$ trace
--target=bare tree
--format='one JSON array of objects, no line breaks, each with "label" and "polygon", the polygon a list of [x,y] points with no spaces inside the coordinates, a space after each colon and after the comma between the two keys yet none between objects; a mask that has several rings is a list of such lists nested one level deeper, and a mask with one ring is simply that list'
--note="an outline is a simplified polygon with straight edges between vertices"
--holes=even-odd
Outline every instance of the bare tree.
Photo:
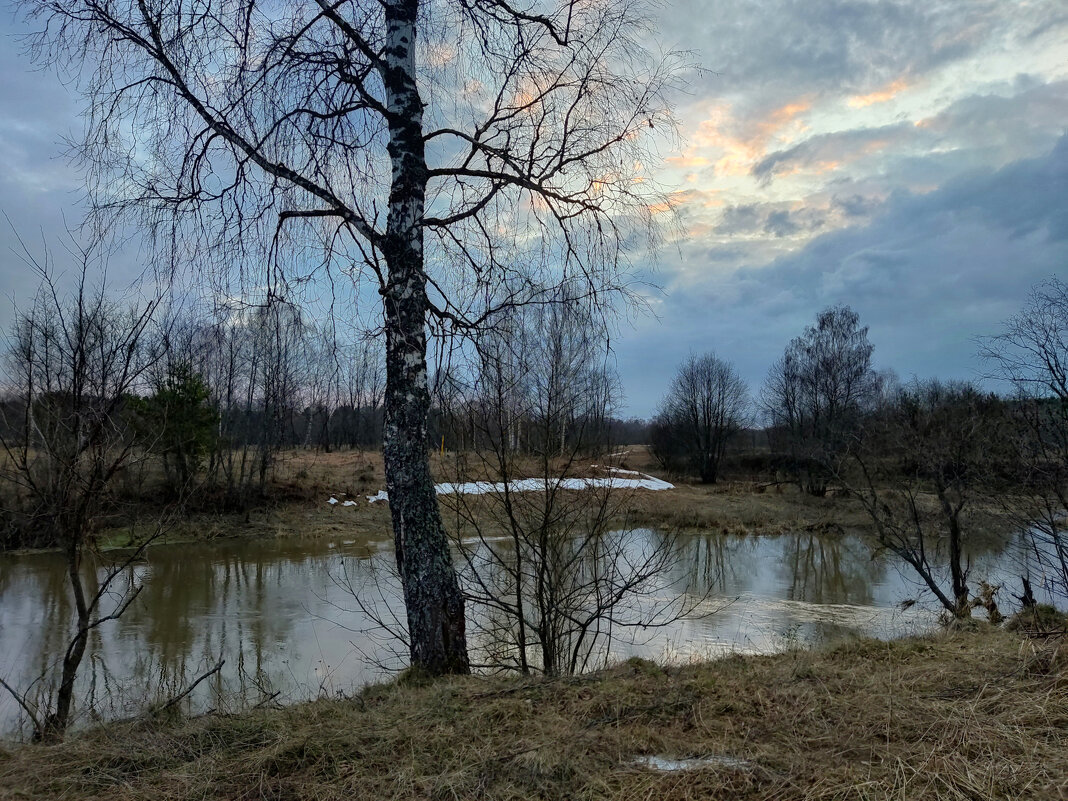
[{"label": "bare tree", "polygon": [[633,492],[593,480],[583,456],[605,448],[604,425],[615,397],[614,382],[606,376],[607,343],[596,324],[570,304],[515,311],[507,327],[480,338],[476,371],[469,386],[450,394],[456,428],[470,431],[476,451],[457,455],[457,482],[491,477],[492,492],[445,494],[445,506],[453,515],[466,568],[462,575],[466,596],[472,603],[477,647],[487,667],[557,675],[573,674],[602,663],[612,642],[623,629],[662,626],[693,610],[673,580],[681,558],[675,535],[650,533],[648,538],[627,529],[625,517]]},{"label": "bare tree", "polygon": [[826,309],[818,315],[816,324],[790,343],[781,359],[771,368],[761,393],[761,405],[776,433],[783,437],[790,452],[795,478],[803,491],[819,496],[825,493],[833,461],[859,419],[861,413],[879,394],[879,377],[871,368],[872,347],[867,338],[868,327],[860,327],[858,314],[846,305]]},{"label": "bare tree", "polygon": [[85,155],[103,209],[140,211],[158,239],[174,242],[171,265],[188,258],[222,267],[268,263],[271,291],[284,293],[300,276],[286,259],[305,264],[310,242],[323,253],[321,266],[357,280],[367,275],[381,297],[386,356],[384,453],[398,564],[404,585],[413,663],[432,673],[467,671],[463,605],[433,489],[427,450],[427,325],[464,331],[491,323],[499,310],[541,301],[562,273],[583,278],[589,298],[621,290],[632,234],[669,204],[649,175],[649,138],[672,128],[666,97],[680,61],[648,54],[643,4],[629,0],[562,0],[534,6],[498,0],[352,0],[278,5],[210,0],[192,7],[182,0],[24,0],[29,13],[47,22],[35,52],[84,73],[89,102]]},{"label": "bare tree", "polygon": [[384,373],[380,350],[373,340],[362,339],[346,346],[341,361],[340,381],[343,404],[340,425],[340,434],[351,448],[365,448],[378,446],[381,442],[381,409],[383,401]]},{"label": "bare tree", "polygon": [[662,401],[654,423],[652,445],[654,454],[666,466],[682,467],[698,475],[703,483],[715,483],[727,445],[746,425],[749,413],[749,389],[730,364],[710,353],[700,356],[692,355],[679,367],[667,396]]},{"label": "bare tree", "polygon": [[981,353],[996,369],[997,377],[1010,381],[1018,393],[1012,408],[1021,434],[1016,440],[1016,457],[1025,470],[1025,492],[1002,498],[1010,512],[1027,532],[1033,554],[1047,577],[1047,590],[1068,598],[1068,534],[1065,529],[1065,515],[1068,508],[1068,285],[1056,278],[1034,286],[1023,310],[1005,322],[1003,333],[982,340]]},{"label": "bare tree", "polygon": [[[850,485],[872,519],[880,544],[909,564],[949,613],[958,618],[969,616],[973,606],[968,583],[970,564],[967,554],[966,511],[976,498],[986,495],[991,488],[998,444],[1005,431],[1003,403],[967,384],[943,384],[931,381],[914,383],[903,390],[893,404],[867,420],[863,431],[853,438],[839,478]],[[948,572],[949,588],[942,582]]]},{"label": "bare tree", "polygon": [[40,682],[56,681],[54,692],[35,701],[0,679],[0,684],[12,693],[32,720],[35,740],[61,740],[69,724],[74,703],[75,683],[90,635],[102,624],[119,618],[141,591],[130,570],[153,537],[148,537],[116,563],[97,568],[94,547],[98,527],[114,507],[113,487],[116,476],[144,454],[127,406],[153,358],[144,341],[159,301],[153,300],[126,308],[109,301],[102,288],[94,291],[88,284],[90,272],[103,266],[92,252],[84,248],[74,253],[81,260],[78,284],[69,300],[61,295],[47,259],[39,263],[26,253],[30,266],[41,274],[43,283],[30,308],[17,312],[8,360],[10,384],[22,402],[21,420],[6,420],[0,442],[5,456],[3,476],[22,497],[21,527],[40,534],[32,542],[58,546],[66,557],[67,575],[75,613],[72,632],[56,676],[41,675]]}]

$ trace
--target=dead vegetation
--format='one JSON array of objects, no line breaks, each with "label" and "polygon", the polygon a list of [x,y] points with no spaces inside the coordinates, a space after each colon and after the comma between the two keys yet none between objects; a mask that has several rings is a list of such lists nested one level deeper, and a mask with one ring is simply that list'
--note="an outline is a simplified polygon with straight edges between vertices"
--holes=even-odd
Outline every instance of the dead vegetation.
[{"label": "dead vegetation", "polygon": [[[696,484],[662,472],[644,446],[630,446],[614,458],[592,457],[572,467],[569,476],[605,476],[604,464],[656,475],[676,484],[671,491],[633,491],[615,507],[613,523],[621,528],[647,527],[665,530],[701,530],[732,534],[771,534],[804,531],[820,533],[868,532],[872,523],[858,500],[832,488],[822,499],[803,493],[791,484],[729,475],[717,484]],[[167,542],[237,537],[314,537],[345,535],[391,536],[389,512],[386,503],[369,504],[366,499],[385,487],[381,454],[373,451],[322,451],[297,449],[281,452],[265,499],[245,512],[210,511],[210,498],[198,504],[195,498],[188,504],[185,518],[174,523],[166,535]],[[448,452],[433,454],[430,465],[436,481],[496,480],[479,460]],[[1005,529],[1004,517],[996,509],[977,506],[970,517],[970,529],[975,535],[998,537]],[[122,546],[137,539],[140,532],[137,521],[117,521],[99,533],[98,541],[105,547]],[[456,528],[455,509],[448,496],[440,496],[446,526]],[[153,486],[153,475],[131,481],[130,493]],[[332,506],[327,503],[329,497],[358,502],[355,507]],[[525,475],[535,476],[543,467],[532,460]],[[480,500],[471,496],[466,505],[477,509]],[[929,499],[932,514],[937,509],[933,494]],[[143,520],[154,520],[146,513]]]},{"label": "dead vegetation", "polygon": [[[0,758],[0,797],[7,799],[284,799],[606,798],[629,799],[1059,799],[1068,795],[1068,680],[1059,637],[1033,641],[990,629],[893,642],[859,641],[827,651],[792,652],[770,657],[737,657],[669,670],[637,659],[609,671],[573,679],[460,678],[427,683],[412,680],[367,688],[357,696],[231,717],[214,715],[178,722],[145,721],[110,725],[54,747],[23,747]],[[674,758],[717,757],[704,768],[661,772],[634,762],[642,754]]]}]

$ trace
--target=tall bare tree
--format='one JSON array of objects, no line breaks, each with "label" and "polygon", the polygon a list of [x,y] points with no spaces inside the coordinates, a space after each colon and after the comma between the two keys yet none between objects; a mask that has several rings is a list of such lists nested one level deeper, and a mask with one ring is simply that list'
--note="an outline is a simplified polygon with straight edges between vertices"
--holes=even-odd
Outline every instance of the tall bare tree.
[{"label": "tall bare tree", "polygon": [[100,207],[139,211],[159,240],[177,243],[171,258],[232,266],[268,263],[272,291],[285,292],[314,244],[323,254],[320,265],[357,279],[367,275],[380,295],[387,354],[384,453],[398,564],[404,585],[413,663],[432,673],[467,671],[463,605],[431,481],[426,438],[429,402],[426,359],[427,325],[464,330],[491,323],[498,310],[541,300],[562,272],[583,278],[589,298],[621,287],[632,232],[669,204],[648,174],[649,138],[673,127],[666,97],[680,63],[676,56],[649,55],[643,3],[626,0],[562,0],[540,3],[499,0],[338,0],[266,5],[256,0],[24,0],[31,14],[47,23],[35,51],[86,76],[88,136],[83,150]]},{"label": "tall bare tree", "polygon": [[469,374],[454,370],[449,398],[454,429],[469,431],[475,451],[456,455],[457,481],[493,476],[493,492],[448,494],[444,503],[455,521],[466,569],[462,576],[467,597],[474,605],[475,642],[488,667],[556,675],[571,674],[602,664],[614,639],[625,629],[643,629],[671,623],[697,606],[675,582],[682,557],[676,535],[628,531],[624,518],[634,492],[603,481],[582,479],[592,469],[584,457],[607,449],[605,427],[616,393],[603,326],[565,300],[559,305],[515,310],[506,329],[480,336],[476,364]]},{"label": "tall bare tree", "polygon": [[818,315],[816,323],[789,344],[783,356],[770,370],[761,393],[761,404],[775,431],[785,438],[792,460],[796,480],[803,491],[819,496],[825,493],[833,462],[865,407],[879,395],[880,377],[871,368],[872,347],[867,337],[868,328],[860,326],[858,313],[846,306],[827,308]]},{"label": "tall bare tree", "polygon": [[653,451],[665,465],[681,466],[697,474],[703,483],[715,483],[727,443],[742,430],[749,418],[749,390],[731,364],[710,353],[700,356],[692,355],[679,367],[668,393],[662,402],[653,426]]}]

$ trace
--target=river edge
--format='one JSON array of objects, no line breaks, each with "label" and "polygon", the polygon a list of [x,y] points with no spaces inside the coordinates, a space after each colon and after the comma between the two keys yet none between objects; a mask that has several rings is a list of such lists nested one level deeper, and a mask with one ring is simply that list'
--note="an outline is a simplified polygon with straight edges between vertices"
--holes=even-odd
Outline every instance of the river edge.
[{"label": "river edge", "polygon": [[[833,488],[823,497],[810,496],[770,476],[728,474],[715,484],[703,484],[663,471],[643,446],[636,446],[614,457],[594,459],[560,469],[572,476],[608,475],[612,471],[633,471],[674,484],[674,489],[661,491],[635,490],[621,493],[612,503],[611,526],[615,528],[647,527],[667,531],[713,531],[725,534],[836,533],[873,534],[871,521],[860,503],[841,488]],[[181,544],[230,539],[320,538],[334,536],[393,537],[388,504],[367,502],[385,487],[381,453],[346,451],[330,453],[297,450],[285,452],[278,460],[265,494],[242,512],[189,507],[182,517],[169,521],[154,544]],[[128,499],[122,522],[102,526],[96,536],[96,549],[103,551],[130,548],[153,533],[166,509],[161,488],[149,480]],[[436,482],[499,480],[486,464],[468,454],[431,454],[431,470]],[[965,514],[970,537],[988,545],[1008,537],[1012,527],[995,502],[973,503]],[[492,496],[467,496],[466,511],[488,519]],[[455,505],[461,496],[438,495],[447,527],[455,518]],[[53,551],[57,548],[0,551],[0,557]],[[532,463],[519,466],[519,475],[535,475],[543,465]],[[937,503],[931,494],[924,505],[935,515]],[[471,532],[453,531],[458,536],[468,536]]]},{"label": "river edge", "polygon": [[[677,483],[675,489],[656,492],[641,490],[629,491],[608,522],[615,529],[642,527],[681,532],[715,532],[724,534],[849,533],[873,536],[871,524],[858,501],[847,496],[811,497],[790,486],[767,489],[755,482],[735,481],[712,485]],[[193,512],[166,525],[162,534],[153,539],[152,546],[210,542],[217,540],[297,538],[318,539],[336,536],[379,538],[393,538],[388,505],[360,500],[354,507],[328,503],[329,497],[350,498],[348,493],[320,493],[321,498],[264,505],[245,514]],[[134,548],[154,533],[157,521],[149,516],[129,524],[104,528],[97,534],[95,546],[99,552],[119,552]],[[990,510],[982,509],[973,514],[971,531],[980,543],[991,544],[1008,537],[1010,527]],[[0,558],[62,551],[60,547],[14,549],[0,552]],[[455,496],[438,496],[446,522],[453,520]],[[468,513],[494,501],[484,496],[467,505]],[[460,536],[469,536],[471,531],[460,531]],[[492,536],[492,524],[485,531]]]},{"label": "river edge", "polygon": [[[947,798],[978,797],[1054,799],[1068,790],[1068,673],[1063,636],[1030,639],[978,622],[966,629],[892,641],[859,639],[832,647],[763,656],[738,656],[667,669],[638,658],[598,673],[563,680],[474,676],[426,682],[410,675],[368,687],[352,696],[237,714],[115,722],[74,735],[58,746],[25,746],[0,755],[0,798],[110,798],[115,799],[227,798],[649,798],[674,799]],[[678,770],[657,770],[657,764],[683,766]]]}]

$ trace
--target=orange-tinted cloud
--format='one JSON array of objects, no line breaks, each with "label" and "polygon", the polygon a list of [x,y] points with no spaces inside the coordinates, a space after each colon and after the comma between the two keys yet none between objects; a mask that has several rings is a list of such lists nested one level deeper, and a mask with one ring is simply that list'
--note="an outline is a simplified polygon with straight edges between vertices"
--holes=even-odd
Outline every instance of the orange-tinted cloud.
[{"label": "orange-tinted cloud", "polygon": [[701,156],[694,155],[690,153],[685,153],[680,155],[667,157],[665,161],[672,166],[682,168],[694,168],[707,166],[712,163],[708,158]]},{"label": "orange-tinted cloud", "polygon": [[694,195],[693,190],[684,190],[669,193],[662,202],[647,205],[647,209],[649,213],[655,215],[670,211],[675,208],[681,205]]},{"label": "orange-tinted cloud", "polygon": [[743,121],[735,118],[729,105],[721,104],[712,107],[706,120],[701,122],[691,140],[691,148],[679,160],[680,165],[698,166],[697,161],[707,165],[712,159],[694,152],[709,150],[718,152],[714,162],[717,175],[746,175],[755,163],[765,156],[772,141],[788,139],[790,133],[799,133],[806,129],[799,117],[811,108],[811,103],[803,98],[773,110],[764,117],[753,121]]},{"label": "orange-tinted cloud", "polygon": [[894,81],[881,89],[865,95],[854,95],[848,99],[848,105],[853,108],[862,108],[881,103],[888,102],[910,86],[909,82],[903,78]]}]

